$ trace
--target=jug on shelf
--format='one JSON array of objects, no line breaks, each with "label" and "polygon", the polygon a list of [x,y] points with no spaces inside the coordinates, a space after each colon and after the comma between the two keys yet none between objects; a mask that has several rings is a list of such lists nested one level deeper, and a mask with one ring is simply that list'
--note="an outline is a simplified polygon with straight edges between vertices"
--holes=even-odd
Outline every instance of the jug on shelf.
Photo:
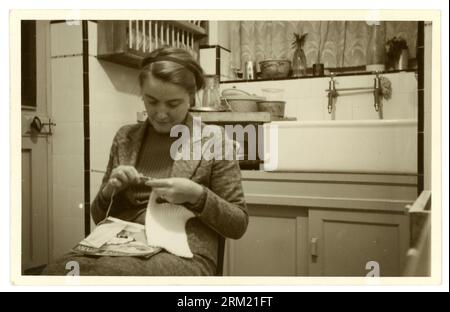
[{"label": "jug on shelf", "polygon": [[206,75],[204,76],[205,80],[205,87],[203,91],[203,94],[202,107],[206,107],[219,110],[221,109],[220,93],[219,86],[219,76],[217,75]]}]

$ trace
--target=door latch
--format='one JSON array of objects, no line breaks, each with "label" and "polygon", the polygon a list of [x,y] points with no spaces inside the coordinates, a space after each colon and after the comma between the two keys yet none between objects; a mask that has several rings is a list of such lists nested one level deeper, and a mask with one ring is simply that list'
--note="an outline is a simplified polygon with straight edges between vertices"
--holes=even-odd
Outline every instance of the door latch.
[{"label": "door latch", "polygon": [[[52,126],[56,126],[56,124],[52,122],[51,118],[47,123],[42,123],[39,117],[37,116],[35,116],[30,124],[31,132],[45,135],[52,135]],[[46,132],[41,132],[46,125],[48,127],[48,131]]]}]

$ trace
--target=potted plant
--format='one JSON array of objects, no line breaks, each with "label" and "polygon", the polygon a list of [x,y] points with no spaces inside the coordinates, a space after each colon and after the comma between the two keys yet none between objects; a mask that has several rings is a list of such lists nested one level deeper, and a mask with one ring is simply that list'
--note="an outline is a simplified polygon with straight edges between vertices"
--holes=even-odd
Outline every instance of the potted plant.
[{"label": "potted plant", "polygon": [[388,70],[390,69],[399,70],[403,70],[408,68],[408,60],[409,56],[408,51],[408,47],[407,43],[405,39],[401,37],[393,37],[386,42],[386,46],[387,66]]}]

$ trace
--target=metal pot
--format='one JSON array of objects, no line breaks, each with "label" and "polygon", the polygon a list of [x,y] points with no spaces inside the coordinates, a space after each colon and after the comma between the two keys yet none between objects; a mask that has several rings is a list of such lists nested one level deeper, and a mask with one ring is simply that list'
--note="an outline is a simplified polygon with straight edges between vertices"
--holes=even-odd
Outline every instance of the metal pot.
[{"label": "metal pot", "polygon": [[257,102],[261,101],[266,99],[262,97],[254,96],[237,95],[235,96],[223,96],[221,97],[223,105],[227,106],[228,107],[234,112],[257,112],[258,110],[258,106]]},{"label": "metal pot", "polygon": [[257,102],[266,100],[264,97],[260,97],[255,95],[250,95],[252,94],[239,89],[233,88],[231,89],[226,89],[222,91],[221,102],[222,100],[222,106],[226,106],[234,112],[258,112],[258,107]]},{"label": "metal pot", "polygon": [[285,113],[285,106],[286,102],[284,101],[261,101],[259,102],[258,103],[258,111],[264,112],[268,112],[270,113],[272,117],[279,117],[283,118]]}]

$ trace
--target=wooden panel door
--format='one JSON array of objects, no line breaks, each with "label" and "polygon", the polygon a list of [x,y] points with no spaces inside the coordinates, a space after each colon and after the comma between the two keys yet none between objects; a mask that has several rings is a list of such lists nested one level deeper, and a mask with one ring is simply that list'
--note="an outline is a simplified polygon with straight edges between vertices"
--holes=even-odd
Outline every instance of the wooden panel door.
[{"label": "wooden panel door", "polygon": [[36,117],[43,123],[47,123],[50,118],[50,106],[48,102],[48,87],[49,59],[49,21],[27,21],[22,23],[22,76],[21,131],[22,137],[21,141],[22,165],[22,229],[21,233],[22,271],[48,263],[50,251],[50,233],[49,229],[50,199],[51,189],[49,181],[51,164],[51,136],[47,134],[49,126],[44,126],[40,132],[33,130],[31,124]]},{"label": "wooden panel door", "polygon": [[22,240],[22,269],[24,270],[46,264],[49,259],[49,211],[48,206],[49,200],[47,187],[48,183],[48,165],[47,161],[48,155],[48,148],[46,138],[39,137],[34,141],[30,138],[22,138]]},{"label": "wooden panel door", "polygon": [[309,229],[310,251],[309,272],[311,276],[354,276],[365,277],[374,267],[374,262],[379,269],[380,276],[401,276],[409,243],[409,233],[408,216],[404,214],[384,213],[372,213],[352,211],[318,210],[312,208],[309,212]]},{"label": "wooden panel door", "polygon": [[296,253],[296,241],[295,237],[296,231],[296,218],[251,217],[247,231],[244,237],[237,241],[227,240],[229,255],[230,275],[237,276],[296,276],[296,271],[295,255]]},{"label": "wooden panel door", "polygon": [[273,209],[270,214],[255,216],[250,216],[248,228],[244,236],[238,240],[227,239],[226,242],[224,266],[224,275],[235,276],[292,276],[307,275],[307,250],[306,246],[307,238],[307,219],[304,215],[298,216],[291,212],[276,216],[277,209]]}]

